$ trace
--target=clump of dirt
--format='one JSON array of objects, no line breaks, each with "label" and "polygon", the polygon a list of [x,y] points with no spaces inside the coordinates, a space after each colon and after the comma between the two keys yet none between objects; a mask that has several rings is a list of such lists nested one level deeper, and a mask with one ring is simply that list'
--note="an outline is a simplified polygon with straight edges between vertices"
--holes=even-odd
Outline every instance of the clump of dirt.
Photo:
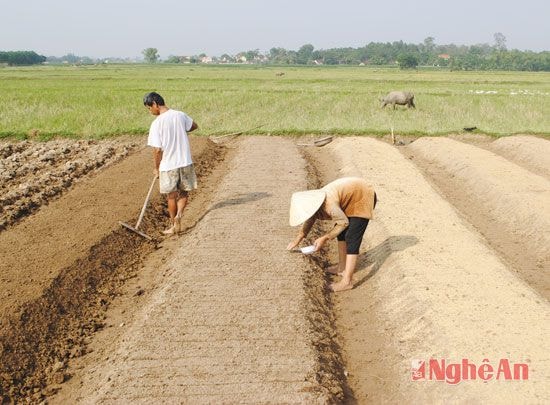
[{"label": "clump of dirt", "polygon": [[[125,281],[137,276],[145,257],[159,246],[155,242],[151,242],[125,229],[116,229],[91,247],[87,256],[78,260],[61,271],[39,298],[23,304],[16,314],[1,320],[0,341],[0,403],[21,402],[39,402],[59,390],[60,384],[70,378],[67,369],[69,359],[85,354],[92,334],[103,327],[107,308],[112,301],[120,292]],[[200,151],[195,157],[195,165],[199,181],[209,175],[217,164],[223,160],[226,149],[205,139],[194,140],[195,150]],[[158,235],[159,224],[167,218],[166,201],[158,195],[151,203],[140,229],[150,235]],[[105,151],[111,150],[111,156],[122,156],[121,151],[113,146],[90,148],[91,156],[105,156]],[[3,146],[1,153],[8,155],[24,152],[30,147],[26,143]],[[106,157],[104,162],[111,161]]]},{"label": "clump of dirt", "polygon": [[106,166],[126,156],[140,144],[136,141],[120,142],[119,140],[113,141],[79,140],[56,140],[48,142],[35,142],[31,141],[13,142],[4,142],[0,144],[0,208],[0,231],[17,222],[51,200],[59,196],[78,179]]}]

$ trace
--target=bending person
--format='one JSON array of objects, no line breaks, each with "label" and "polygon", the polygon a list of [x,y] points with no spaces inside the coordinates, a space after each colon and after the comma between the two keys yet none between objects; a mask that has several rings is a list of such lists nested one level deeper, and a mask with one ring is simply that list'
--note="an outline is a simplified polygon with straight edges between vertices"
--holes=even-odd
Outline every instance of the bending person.
[{"label": "bending person", "polygon": [[377,201],[376,194],[372,186],[363,179],[355,177],[346,177],[334,181],[320,189],[297,192],[292,195],[290,209],[290,226],[296,226],[303,224],[301,229],[296,238],[287,246],[288,251],[296,248],[308,234],[316,220],[334,220],[335,224],[331,231],[315,240],[315,251],[319,251],[328,240],[337,238],[339,260],[337,265],[327,269],[330,273],[342,275],[342,279],[337,283],[333,283],[328,287],[333,291],[342,291],[352,289],[353,285],[352,277],[355,270],[360,245],[370,219],[373,219],[373,211]]}]

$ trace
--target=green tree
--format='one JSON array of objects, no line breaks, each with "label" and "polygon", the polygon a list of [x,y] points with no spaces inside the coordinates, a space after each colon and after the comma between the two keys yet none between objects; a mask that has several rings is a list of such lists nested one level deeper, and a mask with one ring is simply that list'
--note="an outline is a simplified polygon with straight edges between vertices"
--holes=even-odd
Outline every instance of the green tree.
[{"label": "green tree", "polygon": [[36,54],[34,51],[8,51],[6,52],[0,52],[0,63],[6,63],[9,65],[29,65],[38,64],[42,63],[46,61],[46,57],[41,55]]},{"label": "green tree", "polygon": [[221,54],[220,60],[225,63],[234,63],[235,59],[230,55],[226,53],[225,52],[222,56]]},{"label": "green tree", "polygon": [[278,64],[285,64],[289,63],[288,60],[288,53],[286,49],[281,47],[274,47],[270,49],[268,57],[269,57],[271,63]]},{"label": "green tree", "polygon": [[157,62],[159,58],[158,51],[156,48],[147,48],[142,51],[142,53],[146,61],[149,63],[155,63]]},{"label": "green tree", "polygon": [[430,36],[430,37],[425,38],[423,42],[424,48],[427,53],[431,53],[434,51],[435,47],[435,38]]},{"label": "green tree", "polygon": [[165,61],[165,63],[180,63],[180,59],[179,57],[174,55],[170,55]]},{"label": "green tree", "polygon": [[401,54],[397,57],[397,61],[401,69],[415,69],[418,65],[418,59],[415,55],[411,54]]},{"label": "green tree", "polygon": [[247,61],[248,62],[252,62],[260,56],[260,52],[259,49],[253,49],[255,50],[251,50],[244,52],[244,56],[246,57]]},{"label": "green tree", "polygon": [[423,44],[420,45],[420,51],[421,49],[420,56],[421,60],[420,61],[421,64],[426,65],[435,64],[437,61],[437,55],[435,51],[436,46],[435,43],[435,38],[430,36],[424,39]]},{"label": "green tree", "polygon": [[499,32],[494,34],[495,48],[498,51],[505,51],[506,49],[506,37],[501,33]]},{"label": "green tree", "polygon": [[297,53],[297,63],[300,64],[306,64],[311,61],[312,57],[312,54],[314,50],[314,46],[310,44],[306,44],[301,47],[300,48]]}]

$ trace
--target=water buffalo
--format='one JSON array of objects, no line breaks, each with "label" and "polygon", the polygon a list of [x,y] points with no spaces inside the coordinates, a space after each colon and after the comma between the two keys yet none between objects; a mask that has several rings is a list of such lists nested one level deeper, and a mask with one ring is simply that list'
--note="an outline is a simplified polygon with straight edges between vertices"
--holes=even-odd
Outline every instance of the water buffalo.
[{"label": "water buffalo", "polygon": [[389,93],[389,94],[379,100],[382,102],[382,108],[391,103],[394,109],[396,104],[401,105],[407,105],[408,108],[412,107],[415,108],[414,99],[414,94],[410,92],[397,91],[393,91]]}]

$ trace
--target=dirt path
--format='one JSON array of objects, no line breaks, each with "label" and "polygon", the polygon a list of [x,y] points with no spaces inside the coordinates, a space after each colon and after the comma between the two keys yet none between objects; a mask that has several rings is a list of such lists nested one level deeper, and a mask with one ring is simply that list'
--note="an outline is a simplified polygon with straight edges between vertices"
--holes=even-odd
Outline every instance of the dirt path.
[{"label": "dirt path", "polygon": [[[319,306],[313,313],[303,278],[310,266],[302,255],[287,253],[284,248],[294,233],[287,224],[289,198],[292,191],[305,188],[307,184],[305,165],[291,141],[274,138],[248,138],[241,142],[224,178],[213,197],[213,203],[197,226],[180,238],[173,254],[158,271],[166,274],[163,285],[149,296],[147,302],[132,324],[127,325],[115,351],[102,361],[83,372],[83,384],[74,399],[86,403],[154,402],[173,403],[248,403],[270,402],[287,403],[327,401],[342,395],[342,385],[323,362],[323,355],[313,344],[321,333],[326,340],[330,335],[330,324]],[[316,323],[309,321],[313,315]]]},{"label": "dirt path", "polygon": [[[321,151],[314,151],[317,160],[323,162],[332,161],[334,171],[326,176],[326,181],[346,175],[358,175],[370,180],[376,188],[380,199],[375,221],[369,224],[355,281],[357,287],[348,294],[338,296],[337,320],[344,346],[344,355],[349,373],[350,384],[359,402],[447,402],[451,401],[505,403],[541,403],[550,401],[550,360],[546,349],[550,328],[550,305],[515,275],[460,215],[430,185],[415,166],[395,148],[385,143],[371,139],[351,137],[336,140]],[[502,358],[528,363],[530,368],[529,381],[513,382],[487,381],[465,381],[455,386],[439,382],[411,382],[411,363],[413,359],[427,360],[431,358],[460,362],[465,358],[479,365],[487,358],[495,367]],[[449,164],[455,162],[455,154],[448,157]],[[522,173],[519,168],[512,175]]]}]

